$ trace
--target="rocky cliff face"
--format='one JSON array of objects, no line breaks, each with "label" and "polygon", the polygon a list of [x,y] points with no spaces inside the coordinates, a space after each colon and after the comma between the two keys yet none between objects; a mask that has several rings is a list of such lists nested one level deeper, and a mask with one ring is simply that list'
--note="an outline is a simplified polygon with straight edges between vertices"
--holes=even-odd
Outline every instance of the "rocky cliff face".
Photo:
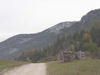
[{"label": "rocky cliff face", "polygon": [[71,27],[75,22],[64,22],[60,23],[50,28],[49,29],[50,32],[52,33],[59,34],[62,29]]},{"label": "rocky cliff face", "polygon": [[86,28],[87,29],[92,27],[92,23],[97,20],[100,21],[100,9],[95,9],[97,10],[93,10],[89,12],[81,18],[80,22],[81,26],[80,29],[82,29]]}]

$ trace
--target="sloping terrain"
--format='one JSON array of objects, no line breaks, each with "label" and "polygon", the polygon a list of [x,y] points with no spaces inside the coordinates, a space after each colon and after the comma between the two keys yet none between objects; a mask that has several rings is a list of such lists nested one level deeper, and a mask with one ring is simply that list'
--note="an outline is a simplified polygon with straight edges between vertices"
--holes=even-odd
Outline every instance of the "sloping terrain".
[{"label": "sloping terrain", "polygon": [[82,30],[83,29],[91,28],[92,26],[93,21],[100,20],[100,9],[95,9],[97,10],[93,10],[91,11],[81,18],[81,20],[77,22],[63,22],[56,25],[46,30],[45,30],[42,32],[35,34],[23,34],[17,35],[6,40],[0,43],[0,59],[13,59],[18,56],[26,50],[33,49],[33,48],[36,49],[41,49],[49,45],[50,45],[55,42],[56,39],[58,35],[67,34]]},{"label": "sloping terrain", "polygon": [[61,34],[62,33],[60,33],[63,28],[68,28],[76,22],[63,22],[61,23],[60,23],[56,25],[55,26],[43,31],[44,32],[42,32],[35,34],[23,34],[17,35],[6,40],[0,43],[0,58],[3,59],[13,59],[18,56],[26,50],[33,49],[41,49],[53,43],[55,42],[53,41],[55,41],[57,36]]}]

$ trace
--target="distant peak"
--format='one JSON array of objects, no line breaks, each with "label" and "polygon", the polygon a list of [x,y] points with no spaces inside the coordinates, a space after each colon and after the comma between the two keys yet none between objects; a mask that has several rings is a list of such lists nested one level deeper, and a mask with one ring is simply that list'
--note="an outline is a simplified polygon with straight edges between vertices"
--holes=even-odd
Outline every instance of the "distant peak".
[{"label": "distant peak", "polygon": [[98,17],[100,14],[100,9],[94,9],[96,10],[92,10],[85,15],[81,18],[81,22],[86,23],[91,20],[92,22],[95,18],[96,21],[96,19],[100,19],[100,17]]}]

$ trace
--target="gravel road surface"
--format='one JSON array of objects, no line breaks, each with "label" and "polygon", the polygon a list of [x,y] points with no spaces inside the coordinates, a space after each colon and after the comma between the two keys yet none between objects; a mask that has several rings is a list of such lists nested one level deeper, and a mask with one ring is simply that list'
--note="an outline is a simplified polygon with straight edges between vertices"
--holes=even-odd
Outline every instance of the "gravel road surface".
[{"label": "gravel road surface", "polygon": [[44,63],[37,63],[35,64],[31,64],[25,65],[18,67],[15,68],[8,71],[4,74],[2,75],[46,75],[46,64]]}]

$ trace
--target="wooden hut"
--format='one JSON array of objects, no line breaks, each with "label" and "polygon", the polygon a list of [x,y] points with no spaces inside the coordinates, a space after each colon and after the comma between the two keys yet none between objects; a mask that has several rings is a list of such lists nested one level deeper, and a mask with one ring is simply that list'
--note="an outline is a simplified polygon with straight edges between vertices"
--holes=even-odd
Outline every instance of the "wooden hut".
[{"label": "wooden hut", "polygon": [[73,59],[77,59],[81,60],[85,59],[85,53],[81,51],[77,52],[71,51],[64,51],[62,54],[62,61],[65,62],[69,62],[73,60]]},{"label": "wooden hut", "polygon": [[75,56],[74,57],[74,52],[70,51],[64,51],[62,54],[62,61],[65,62],[69,62],[73,60]]}]

